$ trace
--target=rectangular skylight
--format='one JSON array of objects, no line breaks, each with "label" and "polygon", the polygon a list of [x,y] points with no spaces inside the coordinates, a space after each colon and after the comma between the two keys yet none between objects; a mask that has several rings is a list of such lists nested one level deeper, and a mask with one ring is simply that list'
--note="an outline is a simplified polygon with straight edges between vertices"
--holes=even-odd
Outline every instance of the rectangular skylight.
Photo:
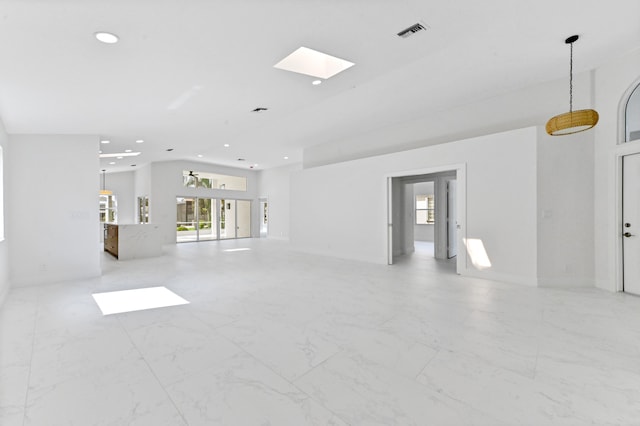
[{"label": "rectangular skylight", "polygon": [[353,66],[354,63],[305,47],[300,47],[295,51],[273,66],[276,68],[311,76],[318,78],[327,79]]},{"label": "rectangular skylight", "polygon": [[112,292],[98,293],[92,295],[97,304],[104,315],[144,310],[179,305],[190,303],[165,287],[153,287],[151,288],[146,288]]}]

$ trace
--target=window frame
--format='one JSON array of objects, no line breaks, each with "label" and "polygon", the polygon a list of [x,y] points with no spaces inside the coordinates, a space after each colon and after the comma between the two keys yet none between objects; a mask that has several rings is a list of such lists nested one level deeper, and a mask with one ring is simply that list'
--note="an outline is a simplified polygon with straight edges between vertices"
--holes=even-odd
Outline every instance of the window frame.
[{"label": "window frame", "polygon": [[[435,225],[435,201],[434,194],[416,194],[414,200],[415,219],[414,223],[417,225]],[[426,221],[422,222],[418,222],[418,212],[425,212]],[[425,202],[425,208],[419,207],[419,202]],[[419,201],[419,197],[424,197],[424,201]]]}]

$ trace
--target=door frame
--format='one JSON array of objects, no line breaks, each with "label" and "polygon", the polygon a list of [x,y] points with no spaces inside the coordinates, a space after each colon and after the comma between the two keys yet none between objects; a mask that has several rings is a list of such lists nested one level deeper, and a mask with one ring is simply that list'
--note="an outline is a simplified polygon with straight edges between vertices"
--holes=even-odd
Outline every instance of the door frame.
[{"label": "door frame", "polygon": [[612,222],[615,227],[615,233],[611,240],[607,239],[607,245],[610,240],[615,247],[614,255],[615,267],[615,283],[616,291],[620,292],[624,292],[624,267],[622,231],[624,222],[623,221],[623,157],[629,155],[640,154],[640,140],[636,141],[626,142],[626,111],[629,99],[638,86],[640,86],[640,78],[636,78],[633,82],[627,89],[621,97],[618,106],[618,115],[617,144],[614,153],[615,199],[615,217]]},{"label": "door frame", "polygon": [[[467,221],[466,214],[466,193],[467,189],[466,172],[467,165],[466,162],[447,165],[393,172],[384,175],[384,183],[386,186],[386,204],[383,208],[386,210],[385,233],[387,252],[387,265],[393,264],[393,206],[392,179],[395,178],[417,175],[424,175],[452,171],[456,171],[457,189],[457,217],[459,226],[457,236],[458,249],[465,246],[463,242],[466,238]],[[462,274],[467,268],[467,251],[464,249],[464,254],[458,253],[456,260],[456,274]]]}]

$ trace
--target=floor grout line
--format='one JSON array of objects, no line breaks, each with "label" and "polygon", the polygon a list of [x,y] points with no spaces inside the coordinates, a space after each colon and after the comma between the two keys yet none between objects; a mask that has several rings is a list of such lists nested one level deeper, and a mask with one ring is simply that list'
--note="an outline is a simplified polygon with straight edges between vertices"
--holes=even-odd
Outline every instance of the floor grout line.
[{"label": "floor grout line", "polygon": [[165,394],[184,422],[186,426],[189,426],[189,423],[183,413],[179,408],[165,387],[162,383],[149,363],[144,355],[134,341],[126,327],[122,322],[120,318],[118,318],[118,322],[129,339],[131,343],[140,356],[143,361],[147,367],[149,371],[153,376],[158,384],[162,389]]},{"label": "floor grout line", "polygon": [[27,412],[27,407],[29,395],[29,391],[31,387],[31,378],[32,366],[35,350],[35,345],[36,335],[38,316],[40,308],[40,289],[38,289],[36,297],[36,307],[34,315],[34,319],[32,341],[30,358],[29,363],[29,370],[27,382],[27,389],[25,393],[25,399],[23,413],[23,426],[26,424]]}]

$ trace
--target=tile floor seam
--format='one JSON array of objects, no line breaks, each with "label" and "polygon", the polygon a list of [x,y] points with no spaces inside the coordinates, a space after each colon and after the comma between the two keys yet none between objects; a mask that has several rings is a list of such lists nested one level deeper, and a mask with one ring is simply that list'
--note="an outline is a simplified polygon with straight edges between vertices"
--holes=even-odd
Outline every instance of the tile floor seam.
[{"label": "tile floor seam", "polygon": [[29,398],[29,393],[31,386],[31,374],[33,365],[33,361],[35,349],[36,331],[39,309],[40,311],[40,289],[38,289],[36,299],[36,308],[34,316],[33,332],[31,346],[29,365],[29,370],[27,382],[27,389],[25,393],[25,399],[23,413],[23,426],[26,424],[28,402]]},{"label": "tile floor seam", "polygon": [[148,371],[151,373],[158,385],[162,390],[184,422],[186,426],[189,426],[189,423],[183,413],[179,408],[163,384],[158,377],[156,373],[148,362],[146,358],[134,341],[129,332],[126,328],[122,323],[120,318],[117,319],[121,327],[135,349],[138,353],[140,357],[147,367]]},{"label": "tile floor seam", "polygon": [[294,383],[296,381],[325,362],[329,359],[344,351],[341,350],[326,359],[322,362],[292,381],[285,377],[277,371],[256,356],[247,351],[243,348],[237,345],[247,355],[279,377],[312,400],[314,401],[326,410],[331,413],[342,421],[348,425],[351,425],[347,422],[340,416],[332,410],[327,407],[311,395],[310,395]]},{"label": "tile floor seam", "polygon": [[441,349],[437,349],[435,354],[431,357],[420,371],[414,376],[413,380],[418,381],[417,379],[418,379],[431,363],[441,352]]},{"label": "tile floor seam", "polygon": [[233,319],[231,322],[222,324],[215,327],[201,319],[198,315],[192,312],[189,312],[190,315],[205,326],[214,331],[216,331],[221,328],[235,323],[241,320],[240,319],[240,318]]},{"label": "tile floor seam", "polygon": [[[217,361],[217,363],[206,367],[200,370],[189,373],[183,374],[180,378],[166,382],[166,387],[171,387],[178,383],[187,379],[191,378],[218,367],[218,364],[231,359],[237,355],[233,354],[228,356],[224,357]],[[259,361],[256,357],[252,355],[245,350],[239,345],[232,341],[222,334],[218,334],[218,337],[226,341],[231,345],[235,346],[238,350],[238,352],[243,352],[246,354]],[[142,358],[149,367],[153,373],[156,378],[155,372],[152,367],[148,363],[146,358],[134,343],[134,345],[140,354]],[[160,382],[161,385],[164,389],[165,385]],[[263,361],[259,363],[264,364]]]}]

